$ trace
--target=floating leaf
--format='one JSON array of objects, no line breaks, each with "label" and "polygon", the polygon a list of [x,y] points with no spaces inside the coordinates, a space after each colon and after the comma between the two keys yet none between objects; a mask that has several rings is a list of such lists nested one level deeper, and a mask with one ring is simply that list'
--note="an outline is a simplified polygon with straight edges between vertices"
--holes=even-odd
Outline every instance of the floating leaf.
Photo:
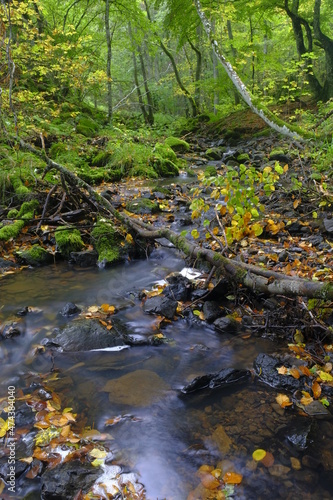
[{"label": "floating leaf", "polygon": [[258,449],[253,452],[252,456],[255,461],[261,461],[266,455],[266,451],[262,449]]},{"label": "floating leaf", "polygon": [[201,482],[204,487],[209,490],[213,490],[218,488],[220,485],[221,484],[219,480],[215,478],[212,474],[208,473],[201,473],[200,476]]},{"label": "floating leaf", "polygon": [[104,460],[102,459],[95,459],[95,460],[91,462],[91,465],[95,466],[93,467],[98,467],[103,465],[104,464]]},{"label": "floating leaf", "polygon": [[282,407],[280,408],[286,408],[284,407],[290,406],[293,404],[290,400],[289,397],[283,394],[278,394],[278,396],[276,398],[277,403]]},{"label": "floating leaf", "polygon": [[223,479],[224,483],[229,484],[239,484],[241,483],[243,478],[242,474],[237,473],[233,472],[228,472],[224,474]]},{"label": "floating leaf", "polygon": [[93,458],[97,458],[101,459],[106,457],[107,456],[107,452],[105,450],[97,449],[99,448],[95,448],[89,452],[91,456],[95,457]]},{"label": "floating leaf", "polygon": [[272,453],[268,451],[266,454],[266,455],[262,460],[261,462],[264,466],[268,468],[273,466],[275,459],[274,461],[274,457]]}]

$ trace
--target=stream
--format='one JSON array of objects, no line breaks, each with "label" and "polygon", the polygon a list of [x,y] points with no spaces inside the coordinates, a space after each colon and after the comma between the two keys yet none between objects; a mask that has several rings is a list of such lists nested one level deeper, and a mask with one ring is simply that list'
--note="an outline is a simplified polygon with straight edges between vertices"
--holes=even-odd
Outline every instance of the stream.
[{"label": "stream", "polygon": [[[72,407],[86,426],[112,434],[111,448],[114,458],[123,468],[137,473],[149,499],[182,500],[188,498],[221,498],[212,493],[212,497],[200,496],[200,479],[196,472],[203,465],[243,474],[242,484],[236,489],[234,498],[254,499],[263,498],[329,498],[330,485],[324,471],[316,470],[316,456],[326,454],[329,460],[332,447],[332,424],[320,421],[321,430],[305,455],[290,444],[287,437],[294,420],[275,403],[275,391],[252,381],[208,394],[179,397],[179,389],[196,376],[229,367],[250,368],[259,352],[273,352],[277,348],[271,341],[247,336],[219,335],[212,328],[180,318],[163,328],[163,333],[169,341],[159,346],[137,346],[117,351],[97,351],[55,354],[53,367],[59,374],[53,388],[64,397],[64,405]],[[24,316],[25,335],[1,343],[1,386],[4,393],[9,384],[22,389],[33,382],[34,374],[47,373],[52,369],[51,359],[46,356],[35,358],[28,353],[54,328],[69,320],[58,314],[66,302],[71,301],[83,308],[106,303],[114,305],[120,311],[115,315],[138,339],[154,334],[155,317],[143,312],[136,294],[144,289],[149,289],[170,272],[180,271],[185,263],[174,250],[162,248],[154,251],[148,259],[121,265],[105,270],[92,269],[80,270],[61,263],[41,269],[27,269],[18,274],[3,278],[0,283],[1,299],[1,322],[6,321],[27,305],[40,308],[42,313]],[[30,481],[21,477],[18,482],[18,498],[40,498],[39,480]],[[252,461],[252,452],[259,447],[269,450],[275,458],[274,467],[266,468]],[[123,392],[105,392],[109,380],[123,379]],[[105,420],[119,417],[121,422],[106,430]]]}]

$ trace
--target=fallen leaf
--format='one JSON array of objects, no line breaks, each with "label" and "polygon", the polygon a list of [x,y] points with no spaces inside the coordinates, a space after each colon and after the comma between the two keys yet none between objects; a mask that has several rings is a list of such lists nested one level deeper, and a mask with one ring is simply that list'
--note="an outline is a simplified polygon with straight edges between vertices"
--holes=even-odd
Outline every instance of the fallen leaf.
[{"label": "fallen leaf", "polygon": [[262,449],[258,449],[253,452],[252,456],[255,461],[261,461],[266,455],[266,451]]},{"label": "fallen leaf", "polygon": [[298,370],[299,369],[293,368],[292,368],[289,370],[289,374],[293,376],[293,378],[298,379],[300,378],[300,374]]},{"label": "fallen leaf", "polygon": [[280,366],[282,367],[277,368],[278,374],[285,375],[288,373],[288,368],[284,366]]},{"label": "fallen leaf", "polygon": [[290,406],[293,404],[290,400],[289,397],[283,394],[278,394],[278,396],[276,398],[277,403],[282,407],[280,408],[286,408],[284,407]]},{"label": "fallen leaf", "polygon": [[223,477],[223,479],[224,483],[229,484],[240,484],[242,481],[243,477],[241,474],[233,472],[227,472]]},{"label": "fallen leaf", "polygon": [[273,466],[274,462],[274,457],[272,453],[268,451],[267,453],[266,451],[266,456],[262,459],[261,463],[266,467],[268,468],[272,466]]},{"label": "fallen leaf", "polygon": [[212,474],[208,473],[202,473],[200,476],[201,482],[204,487],[209,490],[213,490],[218,488],[220,485],[220,481],[213,476]]},{"label": "fallen leaf", "polygon": [[322,391],[321,387],[317,381],[314,381],[312,385],[312,392],[315,399],[318,399],[320,396]]}]

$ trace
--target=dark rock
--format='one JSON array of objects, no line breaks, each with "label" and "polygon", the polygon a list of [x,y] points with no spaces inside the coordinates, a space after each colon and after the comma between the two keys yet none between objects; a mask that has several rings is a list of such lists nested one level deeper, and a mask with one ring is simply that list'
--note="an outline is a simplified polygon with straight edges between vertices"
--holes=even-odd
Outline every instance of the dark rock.
[{"label": "dark rock", "polygon": [[286,155],[281,153],[279,153],[273,154],[275,153],[269,155],[271,156],[269,157],[271,161],[277,161],[286,164],[290,164],[291,162],[291,161],[290,157]]},{"label": "dark rock", "polygon": [[58,334],[52,339],[47,339],[43,344],[49,346],[60,347],[64,352],[79,351],[86,351],[96,349],[101,349],[109,347],[120,346],[125,344],[124,339],[119,333],[113,330],[110,331],[97,320],[91,319],[84,319],[74,321],[68,325],[66,325],[59,333],[59,329],[54,331]]},{"label": "dark rock", "polygon": [[333,233],[333,219],[329,219],[325,218],[323,221],[324,227],[327,233]]},{"label": "dark rock", "polygon": [[22,264],[34,267],[38,267],[42,266],[47,265],[53,262],[53,256],[49,252],[39,245],[33,245],[30,249],[16,252],[17,260]]},{"label": "dark rock", "polygon": [[83,465],[80,461],[76,460],[61,464],[54,468],[46,470],[46,471],[41,478],[41,498],[44,500],[72,500],[80,490],[84,493],[87,493],[97,479],[102,473],[101,469],[88,464]]},{"label": "dark rock", "polygon": [[0,327],[0,331],[1,337],[5,339],[12,338],[25,335],[26,327],[24,322],[20,320],[17,321],[10,321],[5,323]]},{"label": "dark rock", "polygon": [[70,303],[66,303],[65,305],[60,312],[59,312],[62,316],[67,317],[73,316],[80,313],[81,311],[81,310],[76,304],[72,303],[68,302]]},{"label": "dark rock", "polygon": [[0,258],[0,270],[5,270],[11,268],[15,268],[19,267],[18,264],[15,263],[9,260],[6,260],[2,258]]},{"label": "dark rock", "polygon": [[152,314],[159,314],[169,319],[173,319],[176,312],[177,306],[177,301],[164,296],[165,295],[159,295],[154,297],[148,298],[145,302],[143,306],[143,310],[147,313]]},{"label": "dark rock", "polygon": [[300,233],[302,228],[301,224],[297,222],[294,222],[292,223],[286,227],[286,228],[291,235],[294,235]]},{"label": "dark rock", "polygon": [[254,368],[259,380],[268,385],[275,388],[291,391],[295,391],[302,388],[302,381],[300,377],[300,379],[296,379],[291,376],[285,375],[280,375],[277,370],[278,367],[284,365],[284,364],[281,360],[274,356],[263,353],[260,353],[257,357],[254,362]]},{"label": "dark rock", "polygon": [[226,368],[218,372],[201,376],[195,378],[187,385],[182,388],[181,391],[184,394],[189,394],[204,389],[216,389],[221,387],[225,387],[235,383],[244,382],[249,378],[251,374],[249,370],[239,370],[231,368]]},{"label": "dark rock", "polygon": [[192,291],[191,296],[191,301],[200,299],[208,294],[208,291],[205,289],[201,289],[199,288]]},{"label": "dark rock", "polygon": [[235,320],[231,318],[226,316],[227,317],[221,317],[216,319],[213,323],[216,330],[223,333],[236,333],[238,329],[238,324]]},{"label": "dark rock", "polygon": [[222,312],[222,311],[217,302],[213,301],[205,301],[203,305],[203,311],[205,319],[208,323],[211,323],[219,317],[221,316]]},{"label": "dark rock", "polygon": [[279,262],[287,262],[289,258],[289,255],[287,251],[286,250],[282,250],[280,253],[278,258]]},{"label": "dark rock", "polygon": [[285,434],[287,441],[293,445],[296,449],[300,451],[304,451],[308,447],[310,443],[310,439],[309,437],[311,432],[312,426],[312,421],[307,419],[305,421],[304,419],[299,421],[295,424],[288,428]]},{"label": "dark rock", "polygon": [[[9,462],[8,457],[1,457],[0,460],[0,476],[3,480],[7,482],[10,475],[12,471],[11,471]],[[15,460],[15,477],[18,478],[26,471],[29,466],[28,464],[23,462],[19,460]],[[8,450],[8,445],[13,444],[9,441],[6,445],[6,446]]]},{"label": "dark rock", "polygon": [[72,264],[77,265],[84,268],[87,267],[95,266],[98,258],[98,256],[97,252],[93,251],[84,251],[80,252],[71,252],[69,262]]},{"label": "dark rock", "polygon": [[190,294],[191,288],[191,283],[189,279],[179,274],[179,275],[172,278],[172,283],[164,289],[163,294],[171,299],[178,301],[184,301],[188,300]]}]

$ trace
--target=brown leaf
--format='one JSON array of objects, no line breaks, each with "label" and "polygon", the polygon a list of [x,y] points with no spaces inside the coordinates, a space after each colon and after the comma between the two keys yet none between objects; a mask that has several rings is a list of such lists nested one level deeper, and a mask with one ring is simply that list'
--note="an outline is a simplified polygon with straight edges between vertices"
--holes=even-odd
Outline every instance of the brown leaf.
[{"label": "brown leaf", "polygon": [[312,385],[312,392],[315,399],[318,399],[320,397],[322,390],[322,389],[320,385],[317,381],[314,381]]},{"label": "brown leaf", "polygon": [[201,473],[200,476],[201,482],[204,487],[209,490],[213,490],[218,488],[220,485],[220,481],[215,478],[212,474],[208,473]]},{"label": "brown leaf", "polygon": [[237,473],[233,472],[228,472],[223,476],[223,480],[225,484],[239,484],[241,483],[243,478],[242,474]]},{"label": "brown leaf", "polygon": [[266,452],[266,456],[262,459],[261,463],[266,467],[268,468],[271,467],[274,463],[274,457],[272,453],[270,452]]},{"label": "brown leaf", "polygon": [[292,367],[289,371],[290,375],[294,376],[293,377],[293,378],[298,379],[300,378],[300,374],[298,370],[299,369],[293,368]]}]

